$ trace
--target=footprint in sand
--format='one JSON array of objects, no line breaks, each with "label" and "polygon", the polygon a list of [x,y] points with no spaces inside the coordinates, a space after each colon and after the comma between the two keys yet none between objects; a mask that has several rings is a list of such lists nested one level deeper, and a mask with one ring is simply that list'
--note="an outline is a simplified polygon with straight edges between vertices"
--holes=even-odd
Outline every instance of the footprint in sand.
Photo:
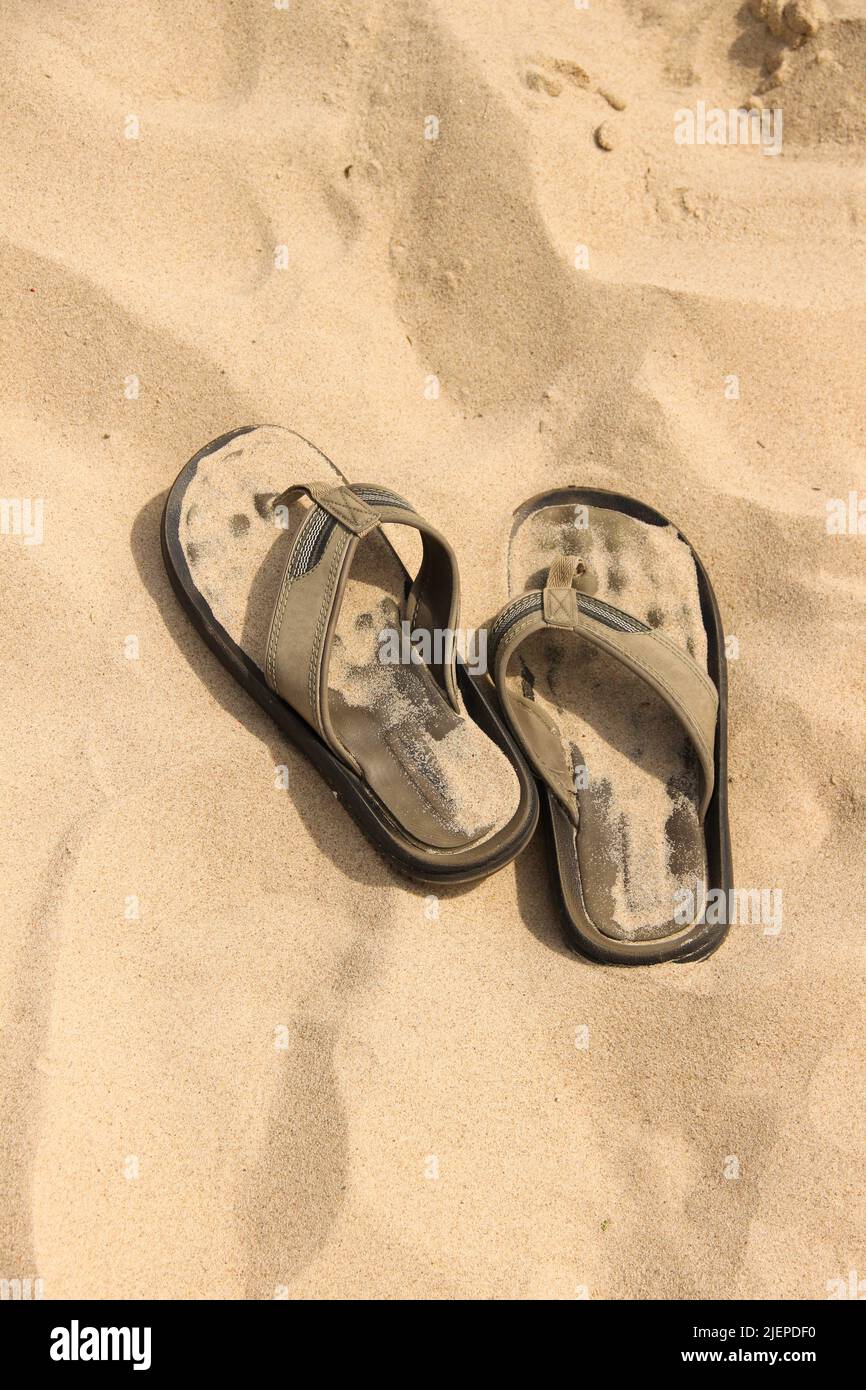
[{"label": "footprint in sand", "polygon": [[565,83],[580,89],[589,89],[591,80],[588,73],[574,60],[543,56],[537,56],[528,63],[524,75],[524,83],[530,90],[543,92],[552,97],[560,96]]},{"label": "footprint in sand", "polygon": [[[592,89],[592,81],[587,71],[575,60],[538,56],[525,68],[523,81],[531,91],[542,93],[554,98],[560,96],[566,84],[578,89],[588,91]],[[614,150],[618,143],[618,134],[615,124],[609,120],[601,123],[594,129],[594,139],[598,148],[607,152]],[[613,111],[620,112],[625,110],[627,103],[622,95],[606,86],[594,87],[595,93],[600,96]]]}]

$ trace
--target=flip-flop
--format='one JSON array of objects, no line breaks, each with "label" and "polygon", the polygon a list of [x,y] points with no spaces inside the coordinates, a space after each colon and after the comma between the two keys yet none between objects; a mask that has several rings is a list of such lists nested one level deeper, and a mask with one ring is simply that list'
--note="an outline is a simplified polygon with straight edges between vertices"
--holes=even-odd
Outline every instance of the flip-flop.
[{"label": "flip-flop", "polygon": [[[452,639],[460,619],[457,561],[447,540],[400,497],[381,486],[349,484],[330,459],[299,435],[278,426],[239,428],[205,446],[181,471],[168,496],[161,525],[164,562],[178,598],[212,651],[313,763],[379,850],[407,874],[431,883],[458,883],[486,876],[514,859],[533,834],[539,809],[534,780],[486,689],[486,679],[462,660]],[[423,556],[414,582],[382,526],[419,533]]]},{"label": "flip-flop", "polygon": [[724,892],[710,903],[729,902],[732,874],[727,808],[727,692],[724,636],[718,607],[707,573],[687,539],[655,509],[617,493],[571,487],[538,495],[515,511],[509,546],[509,601],[489,627],[488,656],[503,710],[539,781],[553,870],[568,944],[595,960],[619,965],[702,959],[719,946],[727,931],[726,912],[705,907],[711,889]]}]

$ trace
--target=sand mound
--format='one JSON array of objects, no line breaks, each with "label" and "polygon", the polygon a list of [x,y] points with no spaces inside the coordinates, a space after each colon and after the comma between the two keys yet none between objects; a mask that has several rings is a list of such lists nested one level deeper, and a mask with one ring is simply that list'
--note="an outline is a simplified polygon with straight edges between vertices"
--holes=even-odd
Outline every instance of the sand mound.
[{"label": "sand mound", "polygon": [[779,105],[783,107],[786,137],[802,144],[835,143],[860,146],[866,138],[866,90],[862,76],[866,68],[866,24],[865,20],[840,20],[822,27],[817,38],[773,59],[771,71],[759,88],[765,105]]}]

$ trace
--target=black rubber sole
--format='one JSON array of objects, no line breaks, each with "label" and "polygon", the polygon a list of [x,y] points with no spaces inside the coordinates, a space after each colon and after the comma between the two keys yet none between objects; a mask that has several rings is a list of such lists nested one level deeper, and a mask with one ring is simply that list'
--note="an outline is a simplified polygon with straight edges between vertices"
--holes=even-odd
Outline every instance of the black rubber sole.
[{"label": "black rubber sole", "polygon": [[267,684],[263,672],[222,627],[194,583],[178,535],[184,496],[200,461],[235,438],[256,428],[250,425],[226,433],[205,446],[182,469],[167,498],[160,527],[164,565],[177,598],[210,649],[295,746],[306,755],[377,850],[401,873],[426,883],[443,885],[466,883],[485,878],[510,863],[531,840],[538,820],[539,804],[534,778],[498,711],[482,685],[483,677],[474,678],[460,661],[457,666],[458,685],[470,717],[507,756],[520,783],[520,804],[511,822],[482,845],[459,851],[439,852],[427,849],[406,835],[374,793]]},{"label": "black rubber sole", "polygon": [[[557,846],[557,820],[567,821],[550,789],[539,783],[551,874],[556,887],[562,925],[567,944],[580,954],[602,964],[627,966],[696,961],[708,957],[720,946],[728,931],[728,924],[698,924],[670,937],[638,942],[620,941],[601,932],[590,920],[583,904],[579,875],[564,876]],[[689,546],[696,568],[703,623],[707,634],[708,672],[718,691],[719,707],[716,730],[714,791],[704,822],[708,890],[720,889],[728,896],[733,885],[732,853],[728,817],[727,740],[728,699],[724,633],[718,604],[707,573],[690,541],[675,527],[678,537]],[[595,506],[618,511],[646,523],[668,527],[673,524],[656,509],[625,495],[606,490],[569,487],[537,495],[518,507],[513,516],[512,537],[529,515],[545,507],[561,505]]]}]

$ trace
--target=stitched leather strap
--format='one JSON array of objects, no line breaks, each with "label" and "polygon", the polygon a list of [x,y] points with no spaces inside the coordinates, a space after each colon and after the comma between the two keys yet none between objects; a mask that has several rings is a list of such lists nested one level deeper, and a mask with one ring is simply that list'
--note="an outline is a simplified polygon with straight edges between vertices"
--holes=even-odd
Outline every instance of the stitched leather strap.
[{"label": "stitched leather strap", "polygon": [[[711,800],[715,779],[714,748],[719,697],[714,684],[696,662],[667,636],[626,613],[571,586],[580,576],[560,560],[552,565],[544,591],[532,591],[507,604],[491,626],[495,679],[502,704],[538,770],[572,815],[574,799],[568,770],[563,767],[560,734],[550,719],[530,701],[516,695],[506,684],[505,673],[511,656],[530,635],[548,628],[571,631],[614,656],[655,690],[668,705],[693,742],[702,771],[701,821]],[[562,584],[571,572],[572,584]]]},{"label": "stitched leather strap", "polygon": [[[394,493],[374,485],[293,484],[274,500],[273,507],[290,507],[306,495],[314,503],[295,534],[274,608],[266,652],[266,680],[357,772],[361,770],[349,750],[339,741],[328,712],[328,676],[333,640],[352,561],[359,544],[384,524],[410,525],[422,535],[423,562],[408,592],[404,615],[414,631],[437,628],[454,632],[459,619],[459,582],[455,555],[445,538]],[[459,709],[455,671],[456,652],[446,647],[440,664],[430,666],[455,710]],[[431,641],[432,652],[443,648]]]},{"label": "stitched leather strap", "polygon": [[273,501],[273,507],[288,505],[299,497],[305,495],[355,535],[362,537],[379,524],[379,517],[375,510],[347,485],[331,487],[313,483],[309,484],[304,483],[290,486]]}]

